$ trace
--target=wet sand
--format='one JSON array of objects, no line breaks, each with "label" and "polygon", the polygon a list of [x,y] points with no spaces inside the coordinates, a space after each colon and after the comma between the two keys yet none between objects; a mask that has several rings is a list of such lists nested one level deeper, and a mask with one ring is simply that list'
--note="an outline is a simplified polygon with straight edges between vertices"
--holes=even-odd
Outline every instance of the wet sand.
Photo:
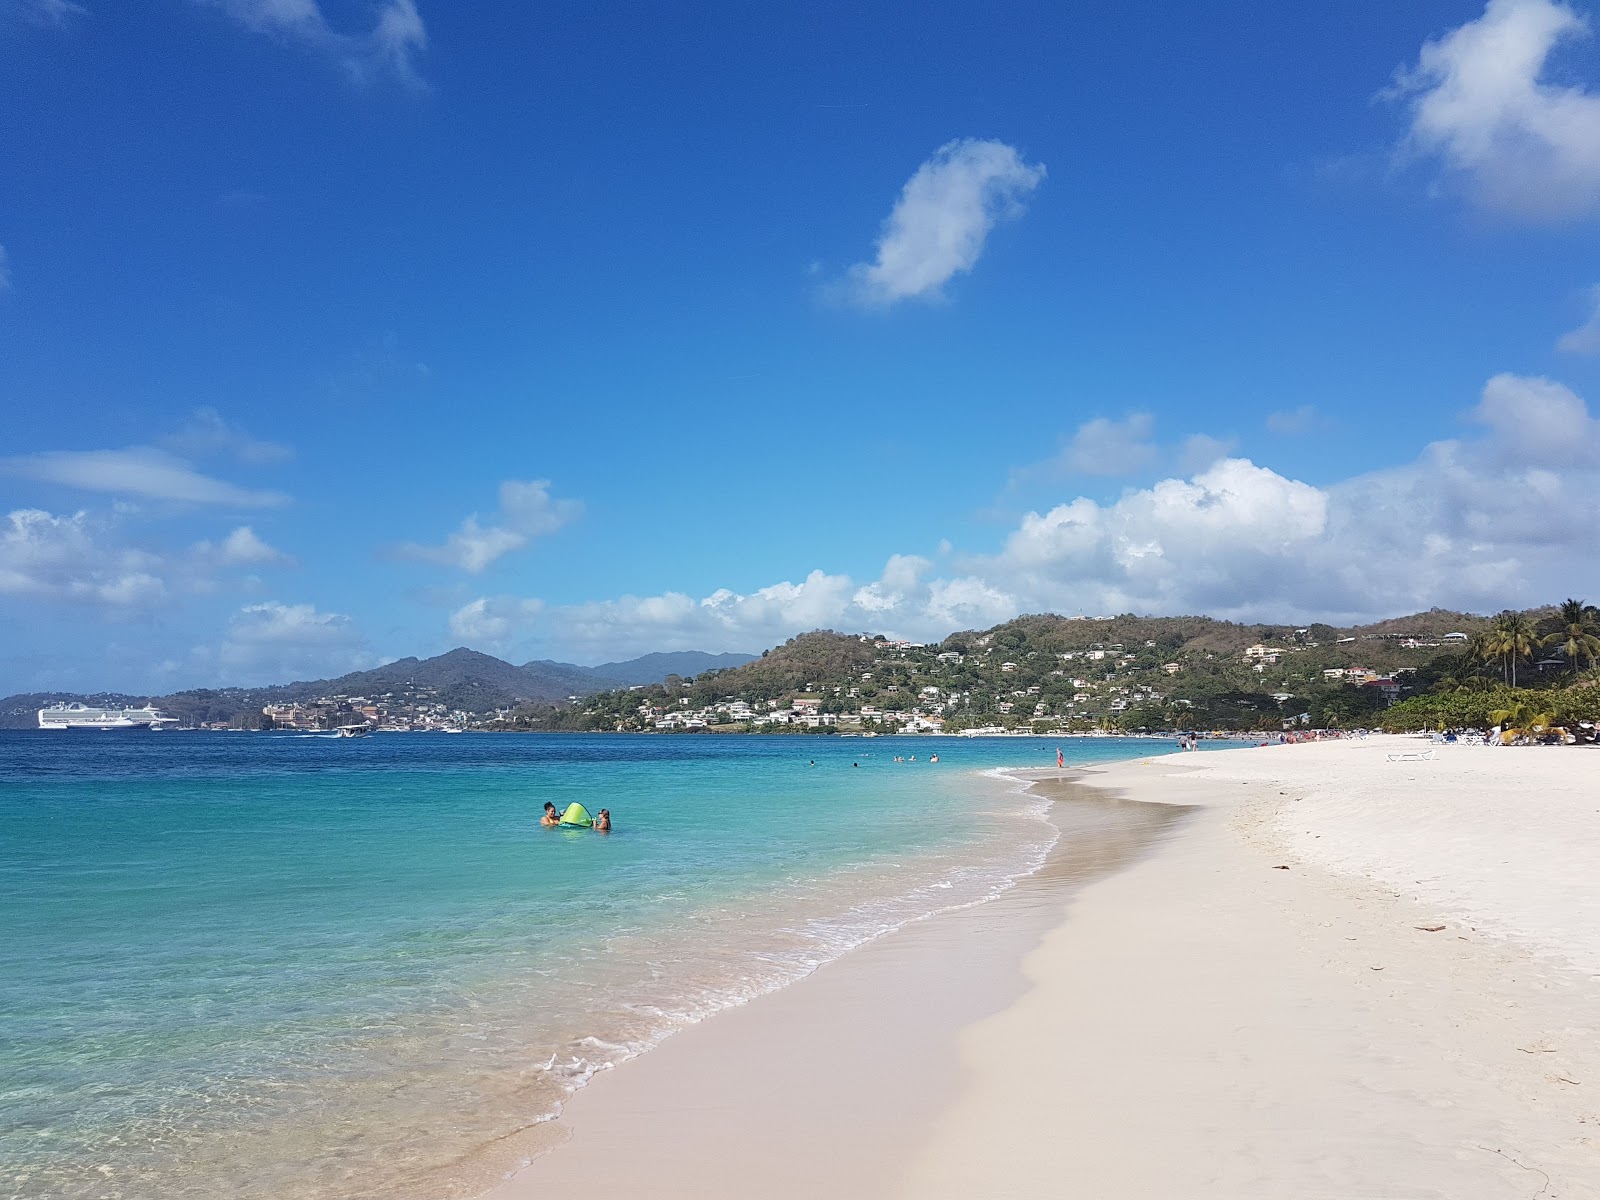
[{"label": "wet sand", "polygon": [[1368,740],[1133,760],[1088,773],[1083,783],[1047,782],[1066,834],[1046,867],[994,902],[916,923],[846,956],[798,984],[693,1028],[579,1093],[554,1131],[564,1143],[494,1191],[496,1200],[548,1197],[967,1197],[1334,1198],[1600,1198],[1600,750],[1444,748],[1433,762],[1391,761],[1416,741]]},{"label": "wet sand", "polygon": [[[796,984],[684,1031],[643,1056],[597,1078],[574,1097],[547,1136],[561,1143],[490,1194],[496,1200],[542,1197],[848,1197],[886,1194],[929,1127],[958,1096],[964,1077],[955,1049],[960,1030],[1016,1001],[1025,986],[1019,964],[1061,916],[1078,887],[1118,870],[1181,820],[1180,811],[1135,804],[1079,788],[1075,800],[1054,815],[1065,834],[1043,869],[993,901],[916,922],[843,956]],[[1067,795],[1075,785],[1060,781],[1035,785]]]}]

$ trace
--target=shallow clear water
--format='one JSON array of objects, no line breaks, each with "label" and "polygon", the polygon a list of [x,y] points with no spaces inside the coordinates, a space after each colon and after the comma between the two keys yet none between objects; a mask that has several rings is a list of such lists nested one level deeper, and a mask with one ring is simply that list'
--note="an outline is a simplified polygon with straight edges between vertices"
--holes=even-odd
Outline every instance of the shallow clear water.
[{"label": "shallow clear water", "polygon": [[[931,911],[981,900],[1040,863],[1055,835],[1038,803],[985,768],[1053,765],[1057,743],[1030,739],[384,735],[352,741],[306,735],[0,732],[0,1194],[32,1197],[427,1196],[469,1193],[588,1076],[710,1013],[799,977],[854,945]],[[543,800],[613,809],[614,834],[540,828]],[[1070,762],[1149,754],[1172,744],[1110,739],[1061,743]]]}]

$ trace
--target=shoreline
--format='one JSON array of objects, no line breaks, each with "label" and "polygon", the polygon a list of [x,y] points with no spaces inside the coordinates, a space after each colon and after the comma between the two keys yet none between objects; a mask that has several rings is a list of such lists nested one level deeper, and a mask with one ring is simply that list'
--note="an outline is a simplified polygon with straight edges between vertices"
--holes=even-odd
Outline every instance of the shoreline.
[{"label": "shoreline", "polygon": [[[1600,849],[1600,761],[1573,750],[1454,748],[1431,763],[1388,762],[1405,740],[1377,738],[1108,767],[1090,782],[1140,800],[1197,805],[1197,817],[1152,855],[1087,890],[1026,963],[1031,989],[1015,1006],[962,1032],[959,1046],[969,1085],[933,1125],[888,1196],[1048,1196],[1064,1177],[1087,1195],[1170,1197],[1600,1197],[1600,1104],[1589,1094],[1600,1081],[1600,981],[1553,952],[1585,953],[1572,918],[1600,914],[1593,864]],[[1021,1064],[1002,1050],[1028,1037],[1031,1059]]]},{"label": "shoreline", "polygon": [[1600,790],[1582,751],[1461,748],[1428,764],[1386,762],[1405,739],[1375,739],[1128,760],[1071,772],[1023,771],[1057,816],[1107,810],[1159,815],[1134,849],[1087,878],[1066,861],[1080,839],[1063,837],[1043,867],[991,902],[918,921],[836,959],[801,981],[689,1029],[575,1096],[559,1123],[564,1143],[489,1191],[484,1200],[598,1196],[1046,1197],[1062,1192],[1147,1197],[1600,1197],[1600,1015],[1600,974],[1579,969],[1599,933]]},{"label": "shoreline", "polygon": [[[1025,984],[1020,965],[1081,886],[1121,868],[1182,819],[1182,813],[1133,804],[1083,789],[1084,765],[1067,769],[1003,768],[984,771],[1043,801],[1042,816],[1058,833],[1043,859],[992,897],[918,917],[829,961],[805,977],[685,1029],[574,1092],[519,1170],[483,1194],[484,1200],[516,1200],[541,1195],[791,1196],[874,1194],[890,1186],[893,1164],[911,1153],[925,1126],[957,1095],[962,1076],[953,1055],[930,1059],[929,1046],[951,1047],[960,1029],[1015,1002]],[[792,1149],[810,1139],[828,1146],[828,1155],[795,1164]],[[769,1177],[782,1160],[787,1182]],[[963,970],[953,977],[947,967],[958,958]],[[705,1122],[716,1123],[717,1132],[706,1141]]]}]

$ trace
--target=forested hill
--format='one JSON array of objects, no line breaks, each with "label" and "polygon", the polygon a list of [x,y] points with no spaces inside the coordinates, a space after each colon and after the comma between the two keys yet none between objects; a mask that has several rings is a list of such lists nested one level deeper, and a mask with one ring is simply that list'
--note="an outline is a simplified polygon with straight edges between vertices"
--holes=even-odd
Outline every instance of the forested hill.
[{"label": "forested hill", "polygon": [[1316,707],[1321,718],[1340,704],[1370,712],[1388,697],[1379,691],[1360,691],[1359,682],[1398,677],[1409,688],[1428,678],[1429,664],[1459,654],[1462,642],[1488,627],[1488,617],[1438,609],[1364,626],[1243,624],[1202,617],[1141,617],[1130,615],[1093,619],[1040,615],[1021,617],[984,631],[965,631],[928,645],[825,631],[800,635],[747,664],[645,688],[598,693],[560,711],[529,705],[518,711],[521,728],[630,729],[673,727],[672,714],[695,715],[708,729],[760,724],[762,715],[800,702],[837,717],[841,729],[920,718],[948,729],[978,726],[1154,724],[1206,727],[1270,725]]}]

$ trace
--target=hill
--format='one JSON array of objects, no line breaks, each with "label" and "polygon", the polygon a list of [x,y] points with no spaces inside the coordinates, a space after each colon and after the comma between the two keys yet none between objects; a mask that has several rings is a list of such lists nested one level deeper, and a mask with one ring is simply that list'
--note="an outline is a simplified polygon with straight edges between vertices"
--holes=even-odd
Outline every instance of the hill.
[{"label": "hill", "polygon": [[0,700],[0,728],[34,728],[39,707],[76,701],[97,706],[139,705],[151,701],[187,726],[253,720],[264,706],[304,703],[320,698],[341,697],[389,698],[401,704],[439,706],[446,710],[482,714],[527,703],[557,704],[604,689],[658,682],[708,663],[746,661],[749,656],[685,652],[649,655],[596,668],[551,661],[533,661],[518,666],[482,652],[461,647],[428,659],[406,657],[373,669],[331,678],[249,688],[192,689],[156,696],[54,692],[17,694]]},{"label": "hill", "polygon": [[1486,617],[1437,609],[1363,626],[1244,624],[1200,616],[1076,618],[1036,613],[988,629],[958,632],[931,646],[826,630],[803,634],[743,665],[649,687],[598,693],[562,710],[531,705],[518,709],[511,724],[518,728],[605,729],[799,728],[879,730],[904,727],[953,730],[982,726],[1014,728],[1276,728],[1307,713],[1311,723],[1351,723],[1369,717],[1395,694],[1428,686],[1446,670],[1456,670],[1460,640],[1488,627]]},{"label": "hill", "polygon": [[697,651],[652,653],[627,661],[606,663],[590,668],[594,676],[613,680],[620,686],[630,686],[664,681],[668,676],[692,677],[707,671],[729,669],[752,661],[756,656],[747,654],[729,653],[714,654]]}]

